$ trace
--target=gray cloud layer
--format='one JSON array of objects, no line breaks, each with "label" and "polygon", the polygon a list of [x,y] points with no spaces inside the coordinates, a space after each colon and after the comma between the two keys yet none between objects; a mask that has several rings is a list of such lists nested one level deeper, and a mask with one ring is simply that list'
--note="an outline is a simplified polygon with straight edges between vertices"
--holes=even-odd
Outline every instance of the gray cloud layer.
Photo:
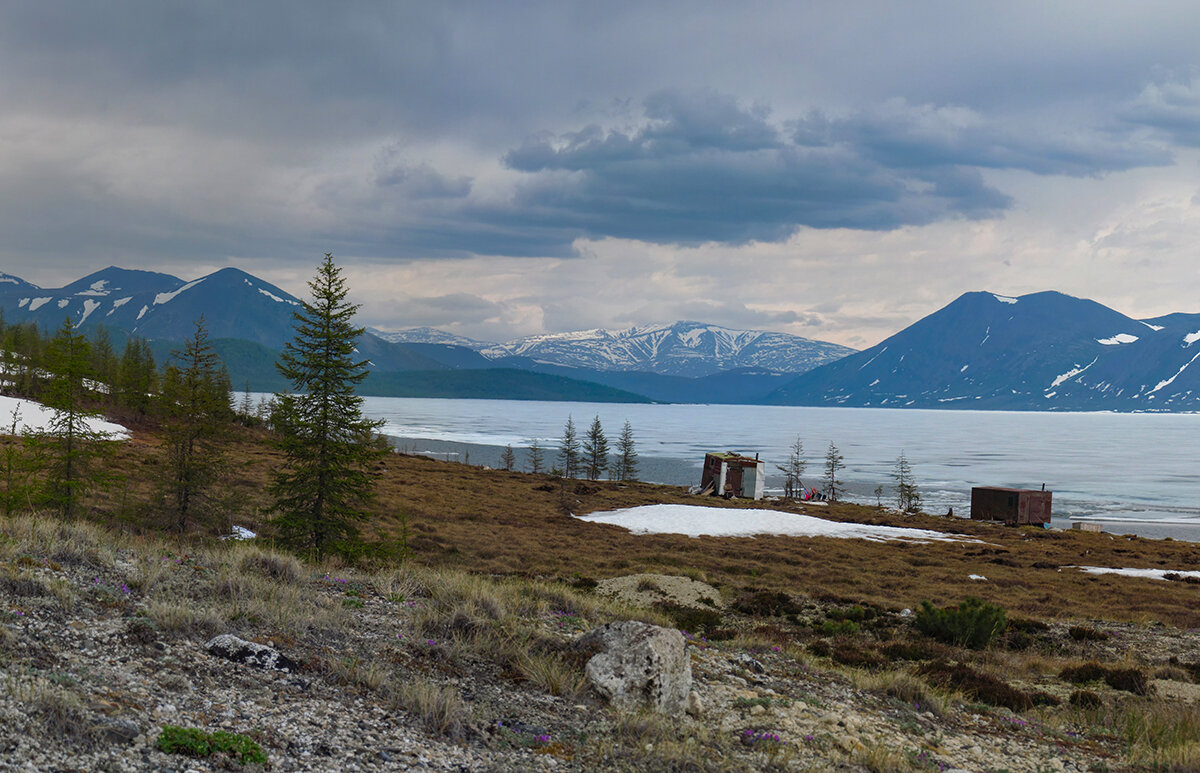
[{"label": "gray cloud layer", "polygon": [[[1200,87],[1195,74],[1200,15],[1189,2],[1105,3],[1048,11],[1042,3],[757,3],[747,7],[695,2],[321,3],[276,0],[218,5],[148,0],[101,3],[49,1],[0,5],[0,260],[4,269],[50,282],[108,263],[140,267],[210,267],[237,260],[250,271],[279,271],[329,250],[363,265],[494,256],[585,259],[588,244],[616,239],[643,256],[620,264],[629,273],[669,248],[787,244],[814,229],[888,234],[911,228],[1003,222],[1022,209],[1033,176],[1041,187],[1170,167],[1184,150],[1200,147]],[[426,286],[408,294],[431,319],[491,319],[520,312],[508,325],[534,324],[533,300]],[[759,319],[795,326],[823,324],[811,311],[766,307],[747,297],[688,299],[729,321]],[[565,325],[573,304],[545,305],[542,317]],[[647,299],[632,299],[616,316],[647,308]],[[1129,227],[1098,223],[1092,230],[1125,234]],[[683,285],[689,268],[671,267]]]}]

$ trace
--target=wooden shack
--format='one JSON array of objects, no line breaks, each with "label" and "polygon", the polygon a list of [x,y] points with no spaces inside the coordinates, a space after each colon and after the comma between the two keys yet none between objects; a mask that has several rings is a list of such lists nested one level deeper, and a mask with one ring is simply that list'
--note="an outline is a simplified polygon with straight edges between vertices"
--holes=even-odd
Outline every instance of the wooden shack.
[{"label": "wooden shack", "polygon": [[1051,519],[1052,491],[994,487],[973,487],[971,493],[971,506],[970,519],[977,520],[1002,521],[1007,525],[1044,525],[1049,523]]},{"label": "wooden shack", "polygon": [[753,458],[733,452],[706,453],[702,474],[701,493],[716,496],[762,499],[766,477],[765,462],[758,459],[757,455]]}]

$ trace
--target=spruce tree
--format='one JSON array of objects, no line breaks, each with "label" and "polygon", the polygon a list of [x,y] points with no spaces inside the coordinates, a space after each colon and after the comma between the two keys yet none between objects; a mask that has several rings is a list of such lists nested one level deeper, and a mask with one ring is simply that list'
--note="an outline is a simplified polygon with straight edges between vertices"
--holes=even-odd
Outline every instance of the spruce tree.
[{"label": "spruce tree", "polygon": [[831,442],[825,456],[825,482],[827,499],[837,501],[839,490],[842,482],[837,478],[838,472],[844,467],[843,457],[835,445]]},{"label": "spruce tree", "polygon": [[195,333],[186,341],[183,349],[172,353],[179,365],[172,364],[173,377],[169,379],[162,395],[166,441],[165,446],[169,474],[166,485],[170,497],[175,528],[182,534],[208,503],[222,462],[221,442],[231,416],[228,377],[218,356],[209,343],[202,316],[195,324]]},{"label": "spruce tree", "polygon": [[373,439],[382,422],[369,420],[362,414],[362,400],[354,390],[368,375],[367,361],[355,359],[356,343],[365,330],[351,323],[359,306],[347,302],[347,285],[328,252],[309,284],[313,296],[294,315],[295,337],[283,349],[276,369],[291,382],[292,392],[277,395],[272,419],[285,460],[273,476],[270,492],[274,498],[275,524],[283,544],[319,556],[340,545],[348,547],[359,538],[355,522],[366,518],[364,508],[372,498],[374,482],[371,467],[385,452]]},{"label": "spruce tree", "polygon": [[573,418],[569,415],[559,446],[558,458],[561,464],[560,471],[563,476],[569,478],[576,477],[579,471],[581,450]]},{"label": "spruce tree", "polygon": [[504,470],[509,471],[514,470],[516,462],[515,452],[511,444],[506,445],[501,454],[500,461]]},{"label": "spruce tree", "polygon": [[638,455],[636,451],[633,430],[630,422],[626,419],[616,445],[616,468],[614,474],[615,479],[622,481],[634,481],[638,479]]},{"label": "spruce tree", "polygon": [[582,448],[582,457],[583,465],[586,476],[589,480],[597,480],[608,468],[609,446],[598,415],[597,414],[584,438]]}]

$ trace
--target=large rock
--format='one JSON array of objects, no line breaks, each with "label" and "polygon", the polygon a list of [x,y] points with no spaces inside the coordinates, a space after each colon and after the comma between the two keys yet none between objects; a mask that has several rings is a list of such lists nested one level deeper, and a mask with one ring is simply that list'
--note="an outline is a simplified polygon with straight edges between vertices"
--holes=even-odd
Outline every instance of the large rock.
[{"label": "large rock", "polygon": [[692,682],[690,661],[681,632],[636,621],[623,621],[604,625],[586,634],[576,641],[575,646],[582,651],[595,653],[586,663],[585,672],[592,685],[616,706],[630,709],[644,706],[671,716],[681,715],[687,708]]},{"label": "large rock", "polygon": [[204,647],[211,654],[236,662],[263,669],[280,671],[286,673],[294,673],[298,671],[298,664],[271,647],[243,640],[231,634],[224,634],[211,639]]}]

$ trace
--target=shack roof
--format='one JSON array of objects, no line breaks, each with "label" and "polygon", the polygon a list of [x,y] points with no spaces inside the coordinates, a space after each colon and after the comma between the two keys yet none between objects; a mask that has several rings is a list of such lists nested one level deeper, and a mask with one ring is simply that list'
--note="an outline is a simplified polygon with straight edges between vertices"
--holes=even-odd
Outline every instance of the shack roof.
[{"label": "shack roof", "polygon": [[708,452],[705,456],[712,456],[727,462],[738,462],[750,464],[759,464],[761,460],[734,452]]},{"label": "shack roof", "polygon": [[1011,493],[1052,493],[1043,490],[1035,489],[1014,488],[993,486],[977,486],[972,488],[972,490],[991,491]]}]

